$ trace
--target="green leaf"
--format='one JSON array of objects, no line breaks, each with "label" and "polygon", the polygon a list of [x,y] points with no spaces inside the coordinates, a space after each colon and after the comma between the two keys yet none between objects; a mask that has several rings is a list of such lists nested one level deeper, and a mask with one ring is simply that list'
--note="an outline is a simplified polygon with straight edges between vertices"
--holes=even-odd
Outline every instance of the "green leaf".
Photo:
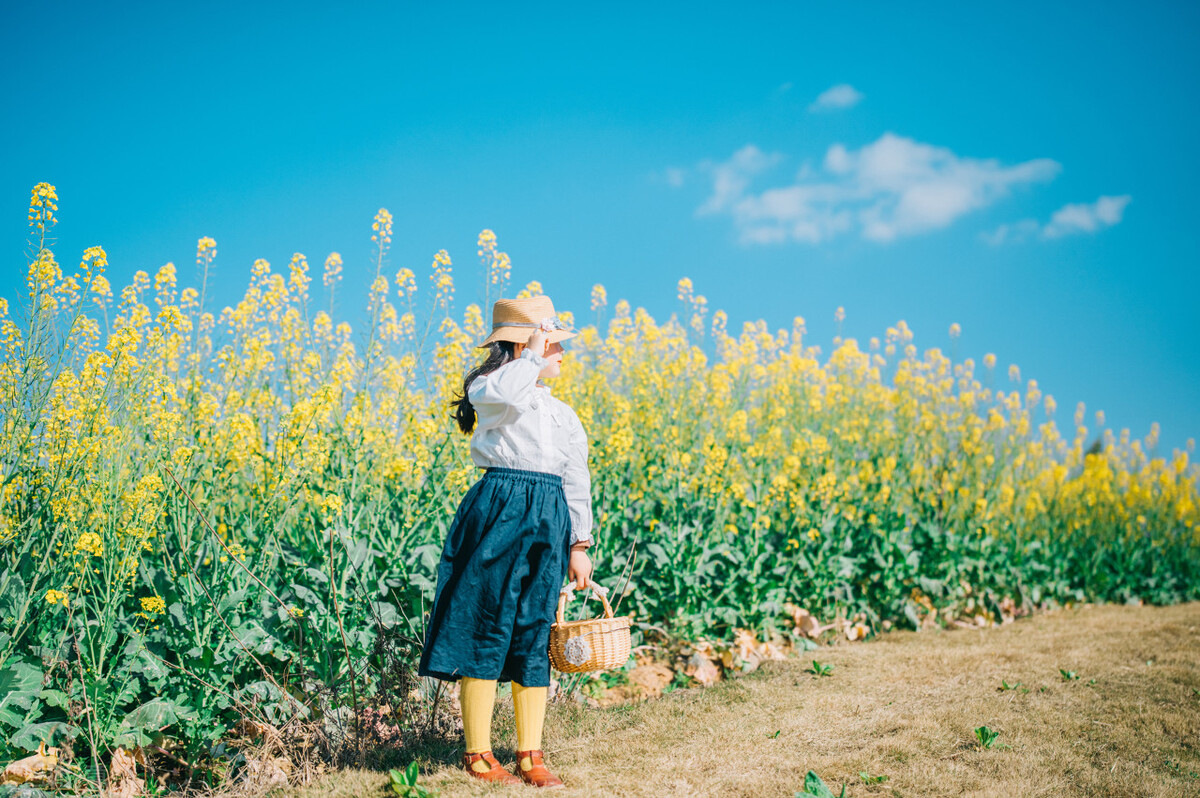
[{"label": "green leaf", "polygon": [[265,655],[271,652],[275,647],[277,642],[276,638],[267,632],[257,620],[248,619],[234,629],[234,637],[247,649],[258,655]]},{"label": "green leaf", "polygon": [[40,691],[38,697],[47,704],[47,706],[58,708],[63,708],[67,706],[69,700],[67,695],[61,691],[50,689],[45,689]]},{"label": "green leaf", "polygon": [[27,591],[25,583],[21,576],[6,569],[0,576],[0,583],[7,581],[7,588],[4,593],[0,595],[0,616],[9,615],[18,615],[18,609],[26,597]]},{"label": "green leaf", "polygon": [[356,572],[360,569],[370,553],[369,544],[365,538],[361,538],[349,549],[350,562],[352,567]]},{"label": "green leaf", "polygon": [[51,746],[57,745],[64,738],[72,738],[79,733],[79,729],[61,721],[51,721],[31,724],[22,729],[10,738],[9,743],[13,747],[22,749],[29,752],[37,751],[41,743]]},{"label": "green leaf", "polygon": [[130,726],[150,728],[158,731],[177,721],[187,713],[180,713],[180,708],[171,701],[162,699],[154,699],[143,704],[128,714],[123,722]]},{"label": "green leaf", "polygon": [[121,723],[116,741],[117,745],[146,745],[153,741],[149,732],[157,732],[194,714],[187,708],[165,699],[154,699],[143,704],[127,714]]},{"label": "green leaf", "polygon": [[169,675],[167,669],[159,660],[144,649],[141,649],[129,664],[130,671],[134,673],[140,673],[151,687],[158,689],[162,687]]},{"label": "green leaf", "polygon": [[670,566],[671,562],[670,558],[661,544],[655,543],[649,543],[646,548],[648,554],[654,558],[654,564],[656,569],[664,569]]},{"label": "green leaf", "polygon": [[306,612],[314,614],[319,613],[326,614],[326,608],[320,597],[313,591],[309,588],[298,583],[292,583],[289,587],[292,592],[300,601],[304,603]]},{"label": "green leaf", "polygon": [[945,584],[943,581],[922,576],[918,576],[918,583],[921,589],[926,595],[940,597],[944,595],[945,589]]},{"label": "green leaf", "polygon": [[26,714],[32,707],[33,703],[41,689],[43,674],[42,669],[25,658],[21,658],[10,662],[0,673],[0,722],[16,729],[24,727]]},{"label": "green leaf", "polygon": [[426,544],[417,548],[414,552],[415,558],[421,569],[427,573],[434,572],[439,562],[443,547],[437,544]]},{"label": "green leaf", "polygon": [[814,796],[817,798],[834,798],[833,794],[824,782],[815,772],[811,770],[807,772],[804,785],[805,791],[799,795],[806,796]]},{"label": "green leaf", "polygon": [[371,607],[380,624],[386,629],[391,629],[396,627],[400,623],[401,618],[395,606],[389,603],[376,601],[371,603]]},{"label": "green leaf", "polygon": [[245,600],[247,593],[246,589],[242,588],[234,591],[224,596],[218,603],[216,611],[218,615],[225,615],[228,611],[237,607]]},{"label": "green leaf", "polygon": [[981,747],[985,749],[989,749],[993,747],[994,742],[999,735],[999,733],[985,726],[975,728],[975,734],[980,743]]},{"label": "green leaf", "polygon": [[909,622],[911,623],[914,629],[921,629],[921,620],[917,610],[917,605],[910,600],[906,600],[904,606],[904,613]]},{"label": "green leaf", "polygon": [[311,567],[306,567],[303,572],[314,584],[322,586],[329,584],[329,577],[321,570]]}]

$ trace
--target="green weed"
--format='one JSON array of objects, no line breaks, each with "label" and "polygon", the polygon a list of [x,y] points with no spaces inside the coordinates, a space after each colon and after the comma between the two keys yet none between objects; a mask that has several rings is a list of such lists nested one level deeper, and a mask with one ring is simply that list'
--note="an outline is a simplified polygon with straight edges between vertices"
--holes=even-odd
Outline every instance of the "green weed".
[{"label": "green weed", "polygon": [[[835,798],[835,796],[824,782],[815,772],[810,770],[806,774],[804,790],[795,792],[794,798]],[[843,784],[840,793],[836,798],[845,798],[846,794],[846,785]]]},{"label": "green weed", "polygon": [[822,664],[814,659],[810,668],[805,670],[817,676],[831,676],[833,671],[834,665],[830,664]]},{"label": "green weed", "polygon": [[418,776],[419,770],[418,765],[415,761],[410,763],[404,771],[393,769],[389,771],[390,786],[395,795],[405,798],[436,798],[440,793],[435,789],[424,787],[418,784]]},{"label": "green weed", "polygon": [[993,730],[986,726],[979,726],[974,731],[977,739],[982,749],[989,750],[993,748],[1010,748],[1007,744],[996,742],[999,735],[998,731]]},{"label": "green weed", "polygon": [[1200,780],[1200,774],[1189,769],[1185,771],[1184,767],[1180,764],[1171,760],[1165,760],[1166,767],[1175,775],[1182,778],[1186,778],[1192,780]]}]

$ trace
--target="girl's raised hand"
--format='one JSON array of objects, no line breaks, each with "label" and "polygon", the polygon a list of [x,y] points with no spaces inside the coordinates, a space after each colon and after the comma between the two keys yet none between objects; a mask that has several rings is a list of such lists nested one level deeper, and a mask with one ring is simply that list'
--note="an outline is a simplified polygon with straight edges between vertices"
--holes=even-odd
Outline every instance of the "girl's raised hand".
[{"label": "girl's raised hand", "polygon": [[544,357],[547,343],[548,333],[541,329],[535,329],[531,335],[526,346],[539,356]]}]

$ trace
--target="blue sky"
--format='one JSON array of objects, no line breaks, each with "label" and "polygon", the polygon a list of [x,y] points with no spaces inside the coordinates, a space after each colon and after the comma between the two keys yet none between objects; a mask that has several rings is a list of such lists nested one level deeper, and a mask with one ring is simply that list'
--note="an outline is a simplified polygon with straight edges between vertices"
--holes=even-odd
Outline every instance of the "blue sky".
[{"label": "blue sky", "polygon": [[70,266],[88,245],[106,247],[114,286],[172,260],[190,285],[197,238],[216,238],[217,307],[240,298],[255,257],[282,269],[298,250],[317,268],[331,250],[344,255],[347,294],[365,298],[374,212],[385,206],[396,216],[390,271],[409,265],[423,280],[435,251],[446,248],[456,264],[459,310],[473,298],[476,235],[490,227],[513,260],[513,289],[537,278],[559,306],[586,320],[590,287],[597,282],[664,321],[677,308],[674,285],[684,275],[739,329],[742,321],[764,318],[774,330],[804,315],[812,341],[829,353],[836,307],[844,305],[843,335],[865,342],[904,318],[919,348],[951,350],[950,323],[961,323],[958,358],[995,353],[1000,377],[1012,362],[1057,400],[1056,422],[1070,437],[1076,401],[1106,413],[1107,426],[1143,437],[1157,420],[1162,455],[1200,435],[1200,282],[1195,231],[1200,11],[1191,3],[1040,3],[904,4],[468,4],[290,5],[22,4],[7,8],[0,38],[0,89],[8,123],[0,129],[0,294],[14,301],[22,287],[29,191],[38,180],[56,184],[60,199],[57,257]]}]

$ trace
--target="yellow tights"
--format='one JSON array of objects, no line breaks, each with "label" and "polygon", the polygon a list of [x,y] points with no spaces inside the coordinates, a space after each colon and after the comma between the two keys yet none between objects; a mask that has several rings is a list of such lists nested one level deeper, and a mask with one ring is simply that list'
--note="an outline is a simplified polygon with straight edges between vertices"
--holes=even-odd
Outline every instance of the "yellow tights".
[{"label": "yellow tights", "polygon": [[[490,726],[498,681],[461,677],[460,700],[467,753],[477,753],[490,750]],[[514,681],[512,687],[519,751],[540,749],[548,691],[547,687],[526,687]],[[491,768],[482,760],[478,760],[471,766],[479,773]],[[532,768],[532,760],[527,756],[522,758],[521,767],[526,770]]]}]

